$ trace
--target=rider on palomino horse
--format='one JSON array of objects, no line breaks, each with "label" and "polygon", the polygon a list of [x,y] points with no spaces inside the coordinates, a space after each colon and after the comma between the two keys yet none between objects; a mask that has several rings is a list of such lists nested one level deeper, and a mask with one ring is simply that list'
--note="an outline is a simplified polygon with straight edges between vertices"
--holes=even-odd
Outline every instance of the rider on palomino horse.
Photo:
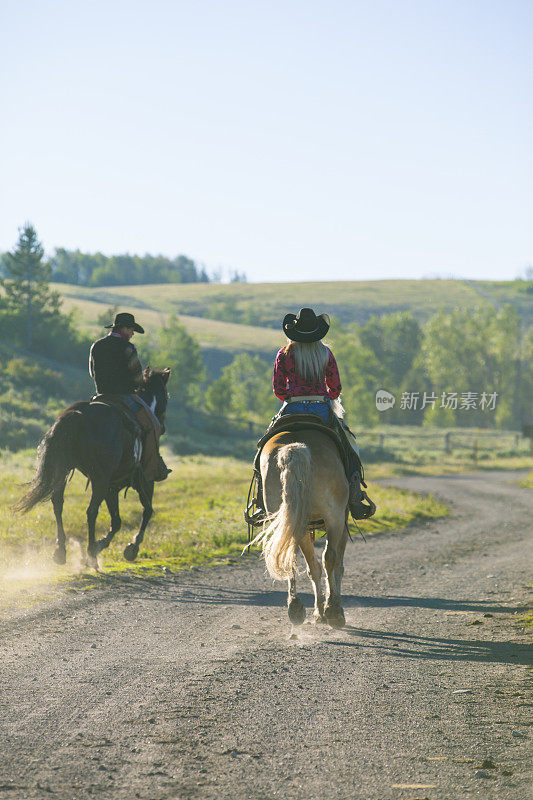
[{"label": "rider on palomino horse", "polygon": [[110,400],[117,400],[127,408],[143,429],[144,437],[144,444],[142,460],[142,467],[147,479],[159,481],[164,480],[170,472],[159,453],[159,438],[161,431],[159,423],[153,412],[136,392],[143,382],[143,372],[135,346],[130,342],[135,331],[144,335],[144,329],[136,323],[132,313],[118,313],[112,325],[105,326],[110,330],[109,334],[93,343],[90,351],[89,364],[89,372],[95,383],[98,395]]},{"label": "rider on palomino horse", "polygon": [[[301,308],[297,315],[287,314],[283,321],[283,329],[289,343],[276,354],[273,376],[273,389],[275,394],[283,403],[276,420],[281,416],[292,414],[312,414],[318,416],[325,424],[329,422],[332,402],[339,398],[342,388],[336,361],[330,349],[321,341],[329,329],[330,323],[328,314],[316,315],[311,308]],[[360,459],[354,436],[342,419],[338,418],[343,433],[350,446],[350,461],[348,470],[349,492],[348,506],[353,519],[369,518],[375,513],[376,507],[361,487],[362,476],[359,470]],[[263,499],[260,485],[256,504],[262,512]]]}]

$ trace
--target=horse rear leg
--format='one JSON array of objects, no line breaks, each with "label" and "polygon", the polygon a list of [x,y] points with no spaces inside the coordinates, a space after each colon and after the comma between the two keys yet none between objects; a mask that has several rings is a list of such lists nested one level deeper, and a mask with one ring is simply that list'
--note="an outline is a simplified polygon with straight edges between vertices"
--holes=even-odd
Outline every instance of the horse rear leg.
[{"label": "horse rear leg", "polygon": [[64,501],[65,482],[62,487],[52,493],[51,499],[56,521],[57,531],[56,550],[54,551],[53,558],[56,563],[62,565],[66,563],[66,539],[63,525],[62,516]]},{"label": "horse rear leg", "polygon": [[341,582],[344,571],[343,562],[348,533],[344,517],[327,524],[327,542],[324,554],[324,563],[326,574],[326,603],[324,614],[327,621],[332,627],[339,628],[344,626],[345,622],[344,613],[341,602]]},{"label": "horse rear leg", "polygon": [[105,501],[110,515],[111,521],[110,528],[106,536],[96,542],[96,548],[98,553],[108,547],[115,535],[120,529],[122,523],[119,510],[119,489],[115,488],[110,488],[105,498]]},{"label": "horse rear leg", "polygon": [[134,561],[138,555],[139,547],[143,540],[146,528],[153,514],[153,508],[152,504],[154,489],[154,481],[144,481],[138,491],[139,497],[143,507],[143,512],[140,529],[134,540],[127,545],[124,551],[124,556],[127,561]]},{"label": "horse rear leg", "polygon": [[102,481],[92,480],[92,493],[90,502],[86,512],[88,528],[88,539],[87,566],[98,569],[97,555],[98,551],[95,536],[96,520],[100,506],[107,493],[107,487]]},{"label": "horse rear leg", "polygon": [[295,625],[299,625],[304,622],[306,614],[305,608],[301,600],[296,593],[296,579],[294,573],[288,580],[288,596],[287,600],[288,610],[288,615],[291,622]]},{"label": "horse rear leg", "polygon": [[305,558],[307,565],[307,572],[313,586],[315,601],[314,617],[316,622],[320,622],[324,621],[324,604],[325,600],[322,588],[322,566],[316,556],[311,536],[308,532],[304,537],[300,544],[300,548]]}]

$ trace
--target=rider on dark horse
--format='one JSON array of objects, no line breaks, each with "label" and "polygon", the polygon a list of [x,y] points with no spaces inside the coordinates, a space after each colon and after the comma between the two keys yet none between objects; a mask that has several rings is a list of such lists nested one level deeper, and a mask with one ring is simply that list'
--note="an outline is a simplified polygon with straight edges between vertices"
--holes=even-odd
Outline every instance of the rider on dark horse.
[{"label": "rider on dark horse", "polygon": [[[132,486],[137,492],[143,508],[141,524],[137,534],[124,550],[124,556],[129,561],[135,560],[153,512],[154,481],[166,478],[169,472],[158,453],[158,439],[164,428],[168,399],[167,384],[171,374],[170,368],[142,370],[135,348],[130,341],[134,331],[144,333],[131,314],[125,313],[116,316],[109,335],[93,344],[90,357],[90,373],[94,377],[99,394],[89,400],[78,401],[65,410],[47,432],[39,444],[36,471],[23,496],[19,499],[14,508],[24,513],[39,503],[51,499],[57,526],[57,546],[53,560],[62,565],[66,560],[66,536],[62,518],[65,492],[69,475],[78,470],[86,476],[91,487],[91,498],[86,512],[88,531],[87,564],[98,567],[97,555],[108,546],[120,528],[119,491]],[[96,539],[96,522],[100,506],[105,501],[112,521],[108,533],[100,539]],[[150,455],[140,463],[139,429],[145,428],[143,451]]]},{"label": "rider on dark horse", "polygon": [[144,330],[135,320],[132,313],[123,312],[117,314],[113,323],[105,327],[111,332],[93,343],[90,351],[89,364],[89,372],[95,383],[97,393],[102,399],[117,400],[128,408],[142,428],[144,436],[144,445],[142,459],[143,472],[148,480],[163,481],[170,472],[159,453],[160,426],[153,412],[136,392],[143,383],[143,371],[136,349],[131,340],[135,332],[144,335]]}]

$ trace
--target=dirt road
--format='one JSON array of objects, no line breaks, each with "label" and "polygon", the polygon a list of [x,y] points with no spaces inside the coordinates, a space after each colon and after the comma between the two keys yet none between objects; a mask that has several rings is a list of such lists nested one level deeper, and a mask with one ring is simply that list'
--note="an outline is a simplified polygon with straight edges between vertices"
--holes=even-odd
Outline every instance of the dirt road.
[{"label": "dirt road", "polygon": [[238,565],[205,569],[149,580],[110,577],[106,589],[60,599],[55,606],[2,623],[0,797],[13,798],[234,798],[284,798],[384,800],[410,798],[451,799],[469,797],[519,800],[532,798],[532,746],[531,645],[517,621],[531,590],[533,491],[518,487],[516,474],[496,473],[438,478],[409,478],[394,484],[437,494],[453,505],[450,518],[348,545],[344,590],[347,627],[340,631],[312,624],[310,586],[304,573],[299,582],[310,622],[292,630],[285,613],[285,588],[271,583],[256,555],[242,560]]}]

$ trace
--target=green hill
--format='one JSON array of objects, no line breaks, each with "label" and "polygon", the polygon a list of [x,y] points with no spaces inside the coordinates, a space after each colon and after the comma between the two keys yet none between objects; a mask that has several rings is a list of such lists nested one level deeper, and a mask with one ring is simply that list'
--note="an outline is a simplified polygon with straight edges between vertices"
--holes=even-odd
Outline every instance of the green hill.
[{"label": "green hill", "polygon": [[95,337],[103,331],[97,319],[110,307],[117,306],[120,310],[131,309],[146,328],[152,330],[163,325],[169,314],[176,314],[187,329],[200,343],[209,378],[214,379],[238,352],[258,355],[270,361],[285,341],[279,325],[287,311],[295,311],[304,306],[310,306],[321,312],[326,312],[344,324],[355,322],[364,324],[372,315],[383,315],[398,311],[411,311],[422,324],[441,309],[449,311],[458,308],[473,309],[486,304],[498,308],[507,303],[515,307],[527,325],[533,325],[533,283],[525,281],[496,282],[429,279],[425,280],[398,280],[249,284],[243,283],[221,284],[198,283],[88,288],[65,284],[54,284],[62,296],[65,311],[75,310],[82,325]]},{"label": "green hill", "polygon": [[[151,324],[160,324],[166,314],[173,313],[180,315],[191,332],[200,337],[203,345],[242,350],[273,350],[278,344],[279,338],[252,329],[259,327],[278,329],[284,314],[304,306],[310,306],[337,318],[344,324],[355,322],[364,323],[374,314],[380,315],[400,311],[411,311],[422,323],[440,309],[471,308],[486,304],[498,307],[506,303],[514,305],[529,325],[533,323],[533,283],[524,281],[495,282],[429,279],[425,280],[396,280],[294,283],[232,284],[190,284],[127,286],[92,289],[63,284],[55,284],[65,300],[66,308],[79,307],[84,321],[93,323],[103,307],[116,305],[134,309]],[[209,319],[252,326],[246,330],[211,325]],[[200,326],[193,321],[197,317],[204,318]],[[252,345],[250,340],[256,335],[261,338]]]}]

